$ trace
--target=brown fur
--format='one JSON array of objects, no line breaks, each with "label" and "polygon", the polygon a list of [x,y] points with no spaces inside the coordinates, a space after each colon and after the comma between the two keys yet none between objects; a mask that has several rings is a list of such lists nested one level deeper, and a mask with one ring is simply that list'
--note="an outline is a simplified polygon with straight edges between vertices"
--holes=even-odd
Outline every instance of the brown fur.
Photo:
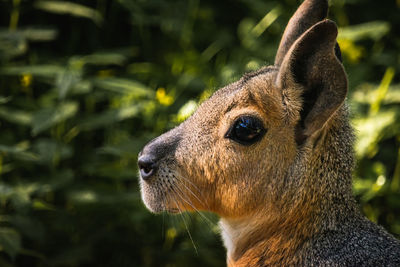
[{"label": "brown fur", "polygon": [[[353,166],[353,134],[348,122],[348,113],[345,101],[347,90],[347,77],[335,51],[337,28],[332,21],[324,20],[327,13],[327,2],[323,0],[305,0],[287,26],[278,51],[274,66],[265,67],[253,73],[244,75],[240,80],[219,90],[199,107],[195,114],[180,125],[149,143],[138,156],[142,179],[140,181],[142,195],[145,205],[153,212],[169,211],[174,213],[183,211],[204,210],[214,212],[221,217],[220,228],[227,251],[228,266],[279,266],[310,265],[337,266],[336,255],[339,261],[351,256],[356,263],[359,258],[366,258],[361,244],[354,245],[345,240],[364,240],[351,237],[352,232],[343,229],[367,227],[370,232],[376,232],[375,226],[369,226],[359,213],[352,195],[351,182],[351,173]],[[225,136],[227,132],[238,117],[248,115],[259,118],[267,130],[262,139],[251,145],[242,145]],[[333,253],[335,245],[341,242],[360,247],[359,251],[344,253],[343,257]],[[328,235],[332,232],[336,233],[332,241]],[[383,240],[374,236],[370,240]],[[389,238],[391,244],[398,244]]]}]

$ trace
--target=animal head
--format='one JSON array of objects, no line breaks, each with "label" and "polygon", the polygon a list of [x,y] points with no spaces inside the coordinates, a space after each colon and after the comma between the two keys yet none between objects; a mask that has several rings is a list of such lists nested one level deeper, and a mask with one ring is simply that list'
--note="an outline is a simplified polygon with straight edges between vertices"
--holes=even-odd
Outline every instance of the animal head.
[{"label": "animal head", "polygon": [[140,183],[142,198],[148,209],[154,212],[168,211],[173,213],[196,210],[206,210],[214,212],[225,218],[233,218],[245,216],[261,209],[274,209],[275,204],[287,196],[301,184],[308,171],[313,168],[312,155],[319,155],[332,144],[330,137],[334,128],[347,127],[341,122],[348,119],[343,105],[347,91],[347,81],[344,69],[340,61],[340,53],[336,42],[337,28],[334,22],[326,19],[328,6],[325,0],[305,0],[291,19],[285,30],[277,52],[274,65],[264,67],[254,72],[246,74],[239,80],[216,91],[209,99],[202,103],[194,114],[180,125],[148,143],[139,154]]}]

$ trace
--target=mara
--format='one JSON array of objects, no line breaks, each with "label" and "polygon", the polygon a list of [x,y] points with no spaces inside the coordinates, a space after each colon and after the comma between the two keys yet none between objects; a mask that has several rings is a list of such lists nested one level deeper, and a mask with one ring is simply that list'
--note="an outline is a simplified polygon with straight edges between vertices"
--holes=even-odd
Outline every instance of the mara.
[{"label": "mara", "polygon": [[290,20],[283,34],[276,56],[274,64],[244,75],[241,79],[220,89],[199,107],[193,115],[180,125],[148,143],[140,153],[138,161],[142,199],[149,211],[177,213],[182,211],[203,210],[219,214],[222,237],[227,250],[227,266],[400,266],[400,242],[380,227],[369,221],[360,213],[352,193],[353,147],[354,134],[349,123],[348,108],[346,104],[347,79],[336,40],[337,34],[337,25],[326,18],[328,9],[327,0],[305,0]]}]

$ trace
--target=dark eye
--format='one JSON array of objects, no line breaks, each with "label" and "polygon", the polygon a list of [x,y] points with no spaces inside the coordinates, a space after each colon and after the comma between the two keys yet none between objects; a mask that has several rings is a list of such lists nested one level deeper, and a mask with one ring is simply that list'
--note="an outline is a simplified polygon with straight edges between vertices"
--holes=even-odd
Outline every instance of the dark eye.
[{"label": "dark eye", "polygon": [[237,142],[243,145],[250,145],[256,142],[262,138],[266,131],[260,119],[252,116],[242,116],[236,120],[226,134],[225,137]]}]

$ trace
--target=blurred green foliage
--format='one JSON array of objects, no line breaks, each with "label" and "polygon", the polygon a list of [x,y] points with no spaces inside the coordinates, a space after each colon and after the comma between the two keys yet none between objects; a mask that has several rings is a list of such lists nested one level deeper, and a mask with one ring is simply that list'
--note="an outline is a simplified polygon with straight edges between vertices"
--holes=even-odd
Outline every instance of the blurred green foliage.
[{"label": "blurred green foliage", "polygon": [[[62,1],[0,0],[0,261],[0,266],[225,266],[225,253],[219,238],[216,224],[217,218],[213,214],[175,216],[150,214],[141,203],[137,180],[136,155],[146,142],[182,121],[194,111],[198,104],[219,87],[237,79],[242,74],[272,62],[284,27],[300,1],[256,0],[227,1],[197,0],[88,0]],[[400,1],[346,0],[332,0],[330,15],[340,26],[339,40],[350,82],[349,101],[357,134],[356,153],[358,162],[354,177],[355,194],[364,213],[372,220],[381,224],[394,234],[400,236],[400,61]]]}]

